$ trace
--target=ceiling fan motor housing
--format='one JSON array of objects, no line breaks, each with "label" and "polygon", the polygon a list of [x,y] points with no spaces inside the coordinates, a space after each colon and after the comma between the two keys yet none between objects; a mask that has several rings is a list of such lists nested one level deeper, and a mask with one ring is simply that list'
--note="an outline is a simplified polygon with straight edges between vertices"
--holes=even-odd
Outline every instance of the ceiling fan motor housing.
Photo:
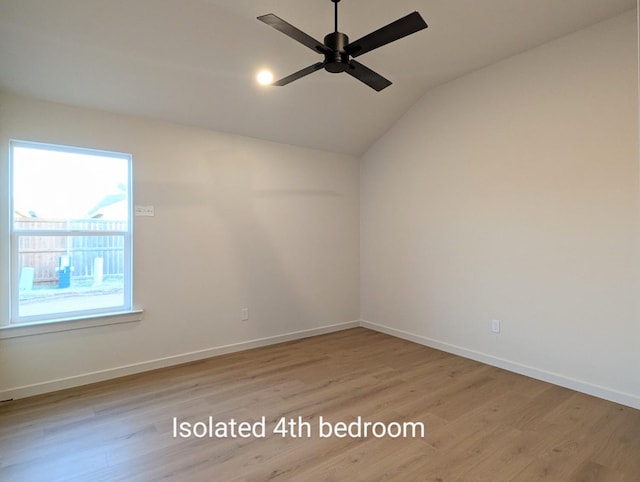
[{"label": "ceiling fan motor housing", "polygon": [[325,53],[325,70],[332,73],[338,73],[343,72],[348,68],[349,56],[345,49],[349,43],[349,39],[346,34],[339,32],[332,32],[324,37],[324,43],[331,51]]}]

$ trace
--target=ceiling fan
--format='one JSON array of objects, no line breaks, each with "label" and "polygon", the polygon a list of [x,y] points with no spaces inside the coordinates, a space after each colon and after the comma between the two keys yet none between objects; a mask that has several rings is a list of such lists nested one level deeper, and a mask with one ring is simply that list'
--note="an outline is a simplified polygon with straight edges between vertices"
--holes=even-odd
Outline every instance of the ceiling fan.
[{"label": "ceiling fan", "polygon": [[257,17],[261,21],[308,47],[316,52],[324,55],[324,61],[319,62],[272,83],[271,85],[283,86],[323,68],[327,71],[333,73],[345,72],[377,91],[381,90],[392,84],[389,80],[353,59],[368,52],[428,27],[425,21],[418,12],[414,12],[387,25],[355,41],[350,43],[347,35],[338,31],[338,4],[340,0],[330,0],[334,3],[335,15],[335,25],[334,32],[330,33],[324,37],[324,43],[318,41],[272,13]]}]

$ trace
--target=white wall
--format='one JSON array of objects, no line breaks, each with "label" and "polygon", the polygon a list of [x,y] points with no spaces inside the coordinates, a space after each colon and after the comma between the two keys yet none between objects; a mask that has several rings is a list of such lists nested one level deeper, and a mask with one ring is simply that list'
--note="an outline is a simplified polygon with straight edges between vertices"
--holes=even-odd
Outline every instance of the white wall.
[{"label": "white wall", "polygon": [[[637,50],[635,11],[620,16],[473,73],[428,92],[367,154],[361,162],[361,313],[368,326],[636,406],[640,408],[640,237],[638,169]],[[502,334],[496,335],[489,331],[492,318],[502,321]]]},{"label": "white wall", "polygon": [[[146,311],[142,322],[0,340],[0,399],[21,396],[218,353],[213,348],[272,337],[272,342],[302,331],[312,335],[325,327],[359,320],[359,229],[358,160],[352,157],[305,149],[162,123],[76,108],[3,94],[0,98],[0,146],[15,138],[133,153],[134,203],[155,205],[155,217],[134,219],[134,303]],[[7,148],[0,153],[1,206],[7,206]],[[0,252],[0,288],[6,293],[8,252],[5,236]],[[239,322],[241,307],[250,307],[250,321]],[[3,232],[7,230],[8,214],[3,207],[0,219]],[[1,317],[8,318],[7,299],[1,299]]]}]

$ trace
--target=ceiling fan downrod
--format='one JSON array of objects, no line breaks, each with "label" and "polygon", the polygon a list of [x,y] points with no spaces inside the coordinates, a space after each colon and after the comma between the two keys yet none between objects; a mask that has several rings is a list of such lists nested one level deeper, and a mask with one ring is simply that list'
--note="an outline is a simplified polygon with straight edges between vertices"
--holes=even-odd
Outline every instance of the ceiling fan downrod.
[{"label": "ceiling fan downrod", "polygon": [[337,73],[344,72],[348,65],[349,59],[345,49],[349,43],[349,39],[347,35],[338,31],[338,4],[340,0],[331,0],[334,4],[335,15],[334,32],[329,34],[324,37],[324,43],[331,51],[325,53],[325,70],[331,73]]}]

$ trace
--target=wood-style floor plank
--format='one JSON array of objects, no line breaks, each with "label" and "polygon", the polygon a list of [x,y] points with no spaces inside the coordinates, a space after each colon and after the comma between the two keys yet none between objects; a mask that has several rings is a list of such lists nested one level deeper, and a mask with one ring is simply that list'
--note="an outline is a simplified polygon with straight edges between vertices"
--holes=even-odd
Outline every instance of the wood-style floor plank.
[{"label": "wood-style floor plank", "polygon": [[[362,328],[356,329],[260,348],[7,403],[0,404],[0,480],[15,481],[249,481],[282,480],[319,481],[535,481],[640,481],[640,411]],[[180,422],[235,421],[266,422],[265,438],[173,438],[173,417]],[[319,418],[332,424],[360,420],[400,426],[406,422],[422,422],[425,428],[424,437],[319,437]],[[309,424],[311,436],[283,436],[272,432],[282,417]]]}]

